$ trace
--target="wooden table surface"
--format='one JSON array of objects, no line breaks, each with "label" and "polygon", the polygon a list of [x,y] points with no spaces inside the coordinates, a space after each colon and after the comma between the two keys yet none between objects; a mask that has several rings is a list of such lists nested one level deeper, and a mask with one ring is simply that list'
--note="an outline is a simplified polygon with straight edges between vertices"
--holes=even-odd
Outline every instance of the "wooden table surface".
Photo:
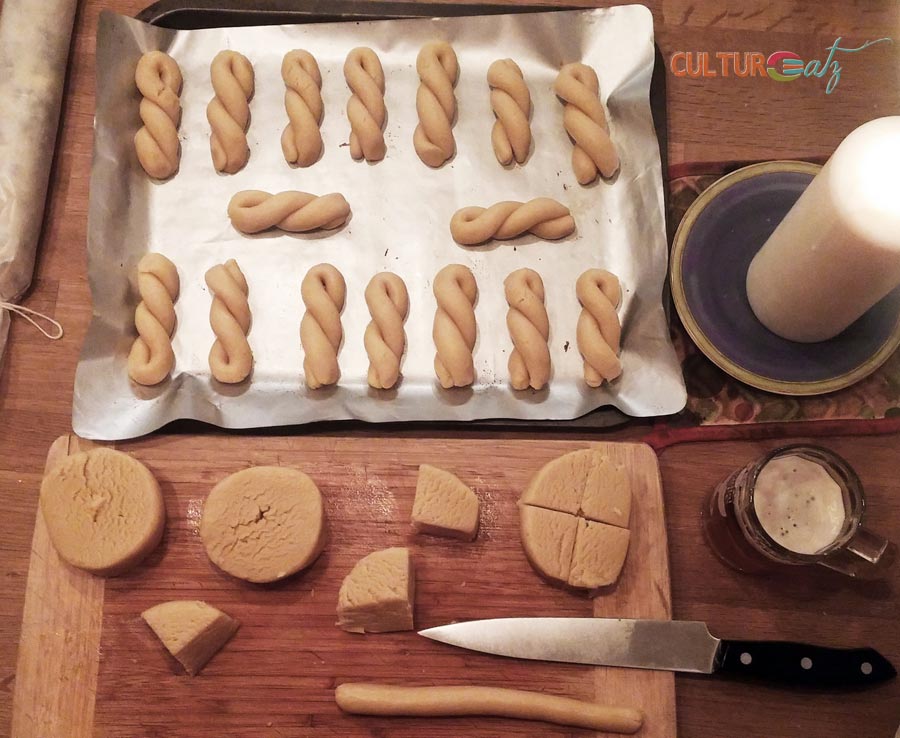
[{"label": "wooden table surface", "polygon": [[[655,20],[657,41],[666,62],[676,51],[715,52],[791,50],[806,60],[823,58],[838,35],[849,48],[886,35],[896,40],[839,58],[843,68],[837,90],[826,96],[822,80],[806,79],[787,84],[760,77],[667,77],[670,163],[828,156],[843,136],[867,119],[900,113],[900,5],[894,0],[780,0],[729,2],[649,1]],[[0,380],[0,494],[3,510],[0,544],[0,735],[9,735],[16,655],[37,491],[47,449],[54,438],[71,430],[72,387],[78,352],[91,314],[85,255],[88,184],[91,163],[95,32],[101,6],[132,15],[142,8],[140,0],[86,1],[78,11],[61,129],[35,283],[25,303],[64,322],[66,338],[52,344],[24,323],[14,319]],[[832,645],[872,644],[900,665],[900,566],[885,583],[857,584],[822,571],[797,570],[788,578],[746,577],[722,567],[703,544],[699,527],[700,502],[712,485],[729,471],[773,446],[774,442],[729,442],[678,446],[663,453],[661,461],[667,508],[675,618],[706,620],[715,634],[727,637],[805,639]],[[869,692],[839,696],[781,691],[756,685],[680,676],[677,681],[679,735],[685,738],[816,736],[823,738],[853,735],[891,738],[900,723],[900,681]],[[869,494],[870,526],[900,542],[900,460],[897,437],[832,438],[825,442],[858,468]],[[641,424],[602,435],[607,440],[639,438],[648,428]],[[380,434],[377,430],[351,432],[360,437]],[[217,432],[208,430],[205,436],[214,444]]]}]

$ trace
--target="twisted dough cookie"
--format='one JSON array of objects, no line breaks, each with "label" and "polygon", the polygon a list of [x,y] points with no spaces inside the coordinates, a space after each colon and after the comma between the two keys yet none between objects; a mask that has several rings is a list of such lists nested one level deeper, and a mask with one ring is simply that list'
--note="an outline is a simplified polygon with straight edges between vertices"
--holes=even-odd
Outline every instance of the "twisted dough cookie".
[{"label": "twisted dough cookie", "polygon": [[549,319],[544,303],[544,286],[539,274],[531,269],[523,268],[510,273],[504,282],[506,300],[509,306],[507,317],[507,326],[514,345],[508,364],[511,385],[516,391],[531,387],[536,390],[542,389],[548,382],[551,364],[548,342],[549,334]]},{"label": "twisted dough cookie", "polygon": [[341,376],[337,356],[343,336],[340,314],[345,304],[346,286],[343,276],[333,265],[323,263],[313,267],[308,271],[301,284],[301,295],[306,311],[301,321],[300,331],[301,343],[305,354],[304,367],[306,386],[312,389],[335,384]]},{"label": "twisted dough cookie", "polygon": [[501,165],[508,165],[514,160],[521,165],[528,155],[531,144],[531,133],[529,119],[531,108],[530,93],[519,66],[512,59],[501,59],[492,63],[488,69],[487,80],[491,90],[490,96],[492,109],[496,117],[491,138],[494,152]]},{"label": "twisted dough cookie", "polygon": [[595,71],[589,66],[579,63],[571,63],[562,67],[554,84],[554,91],[565,102],[564,125],[574,144],[572,160],[574,172],[580,184],[585,185],[594,181],[599,173],[608,178],[613,176],[619,168],[619,159],[615,148],[610,138],[605,112],[599,97],[599,82]]},{"label": "twisted dough cookie", "polygon": [[416,105],[419,121],[414,133],[414,147],[421,160],[430,167],[438,167],[453,156],[455,149],[452,127],[456,113],[456,102],[454,90],[459,71],[458,60],[452,47],[447,42],[429,42],[422,47],[417,58],[416,67],[421,81],[417,92]]},{"label": "twisted dough cookie", "polygon": [[336,229],[345,223],[350,214],[350,206],[342,195],[336,192],[322,196],[296,191],[287,191],[275,194],[256,190],[247,190],[236,193],[229,202],[228,215],[236,229],[244,233],[251,234],[275,227],[288,232],[304,232],[319,229]]},{"label": "twisted dough cookie", "polygon": [[384,158],[386,151],[383,130],[386,117],[386,109],[384,101],[385,81],[383,70],[379,58],[372,49],[365,47],[358,47],[349,52],[343,68],[346,81],[352,92],[347,105],[347,115],[351,125],[350,144],[350,152],[353,159],[358,160],[364,157],[369,162],[379,161]]},{"label": "twisted dough cookie", "polygon": [[180,155],[177,129],[181,118],[181,106],[179,97],[183,82],[182,75],[177,63],[168,55],[160,51],[150,51],[141,57],[135,70],[135,82],[141,94],[140,115],[143,125],[134,136],[134,144],[139,162],[147,174],[158,179],[168,179],[178,170]]},{"label": "twisted dough cookie", "polygon": [[209,354],[209,366],[214,378],[223,383],[239,383],[248,376],[252,368],[253,356],[246,336],[250,329],[251,315],[247,297],[249,290],[244,276],[235,260],[230,259],[224,264],[216,265],[206,272],[205,281],[213,297],[210,312],[210,323],[216,338]]},{"label": "twisted dough cookie", "polygon": [[576,294],[583,308],[577,322],[577,344],[584,360],[584,375],[586,383],[593,387],[598,387],[605,381],[611,381],[621,374],[622,368],[618,357],[621,328],[616,310],[621,300],[621,288],[618,278],[610,272],[599,269],[590,269],[581,274],[576,283]]},{"label": "twisted dough cookie", "polygon": [[434,362],[435,372],[443,388],[464,387],[473,384],[475,376],[472,353],[476,339],[477,328],[475,319],[474,306],[478,293],[476,281],[471,271],[463,265],[451,264],[440,270],[434,279],[433,289],[437,304],[433,327],[433,339],[437,350]]},{"label": "twisted dough cookie", "polygon": [[238,52],[227,50],[218,53],[211,64],[211,77],[215,96],[207,106],[207,118],[211,128],[210,148],[214,165],[217,171],[232,174],[238,171],[247,163],[249,152],[246,135],[250,117],[249,102],[254,92],[254,70],[248,59]]},{"label": "twisted dough cookie", "polygon": [[382,272],[374,276],[370,281],[365,291],[365,300],[372,318],[365,331],[364,338],[365,348],[369,358],[368,382],[374,389],[391,389],[399,378],[401,361],[406,341],[404,330],[404,324],[409,308],[409,299],[406,285],[399,276],[390,272]]},{"label": "twisted dough cookie", "polygon": [[147,253],[138,264],[138,287],[141,299],[135,311],[135,325],[138,333],[128,357],[128,373],[132,380],[139,384],[148,386],[157,384],[166,378],[174,365],[174,354],[171,342],[176,320],[174,305],[179,293],[180,283],[176,267],[169,259],[159,253]]},{"label": "twisted dough cookie", "polygon": [[296,49],[286,53],[282,61],[281,74],[286,87],[285,96],[285,106],[289,122],[282,135],[281,142],[283,153],[287,162],[303,167],[307,167],[315,163],[322,153],[323,143],[319,128],[323,115],[323,103],[320,90],[322,85],[320,70],[314,56],[305,50]]},{"label": "twisted dough cookie", "polygon": [[503,201],[486,208],[473,206],[460,209],[451,218],[450,229],[453,240],[462,245],[476,245],[492,239],[504,240],[514,238],[526,232],[530,232],[543,239],[554,240],[570,235],[575,229],[575,223],[568,208],[551,198],[536,198],[525,203],[514,201]]}]

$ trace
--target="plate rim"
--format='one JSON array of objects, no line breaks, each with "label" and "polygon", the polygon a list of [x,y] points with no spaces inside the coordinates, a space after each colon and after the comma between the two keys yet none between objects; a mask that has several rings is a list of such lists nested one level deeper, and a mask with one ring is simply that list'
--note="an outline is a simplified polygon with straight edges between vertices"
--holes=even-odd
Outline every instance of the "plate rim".
[{"label": "plate rim", "polygon": [[873,373],[900,347],[900,310],[896,318],[893,331],[879,348],[853,369],[840,375],[814,381],[792,381],[775,379],[747,369],[729,358],[713,343],[700,327],[692,312],[684,288],[682,262],[689,234],[698,218],[719,195],[736,184],[762,175],[786,172],[816,174],[822,169],[821,165],[795,160],[776,160],[744,166],[722,177],[701,193],[686,211],[675,233],[670,258],[670,286],[676,310],[688,335],[704,355],[727,374],[752,387],[776,394],[792,396],[808,396],[830,393],[852,385]]}]

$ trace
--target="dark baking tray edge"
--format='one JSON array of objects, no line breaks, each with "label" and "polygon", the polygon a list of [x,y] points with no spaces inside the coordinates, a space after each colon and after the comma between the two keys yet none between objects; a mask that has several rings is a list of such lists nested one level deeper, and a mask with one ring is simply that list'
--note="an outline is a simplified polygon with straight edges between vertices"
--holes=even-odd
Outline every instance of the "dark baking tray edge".
[{"label": "dark baking tray edge", "polygon": [[162,27],[183,30],[217,27],[398,19],[404,18],[498,14],[520,12],[542,12],[575,8],[545,5],[513,6],[493,4],[479,4],[399,1],[387,2],[380,0],[254,0],[251,4],[240,0],[160,0],[138,14],[136,19]]},{"label": "dark baking tray edge", "polygon": [[[136,19],[161,27],[182,30],[218,27],[383,20],[422,17],[478,15],[587,9],[579,6],[515,5],[426,2],[385,2],[381,0],[253,0],[252,5],[241,0],[160,0],[137,14]],[[628,423],[633,418],[610,406],[604,406],[572,420],[540,420],[488,419],[465,422],[466,426],[491,430],[562,430],[581,431],[614,427]],[[658,46],[655,46],[655,60],[650,90],[650,106],[660,148],[664,191],[668,202],[666,79],[666,65]],[[351,420],[339,422],[343,425],[375,427],[379,424]],[[390,423],[391,428],[421,426],[422,422]],[[333,426],[330,422],[304,424],[303,429],[311,430],[323,424]],[[166,427],[176,431],[182,424],[180,420]],[[668,309],[668,281],[663,298]],[[196,424],[187,422],[188,429]]]}]

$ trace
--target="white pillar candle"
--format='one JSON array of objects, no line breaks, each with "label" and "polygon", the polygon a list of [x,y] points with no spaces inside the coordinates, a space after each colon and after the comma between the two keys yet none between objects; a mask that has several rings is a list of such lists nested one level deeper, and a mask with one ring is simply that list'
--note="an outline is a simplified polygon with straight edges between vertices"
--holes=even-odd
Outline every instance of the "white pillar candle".
[{"label": "white pillar candle", "polygon": [[900,283],[900,115],[871,120],[848,135],[753,259],[747,277],[747,294],[755,315],[769,330],[787,339],[802,342],[824,341],[840,333]]}]

